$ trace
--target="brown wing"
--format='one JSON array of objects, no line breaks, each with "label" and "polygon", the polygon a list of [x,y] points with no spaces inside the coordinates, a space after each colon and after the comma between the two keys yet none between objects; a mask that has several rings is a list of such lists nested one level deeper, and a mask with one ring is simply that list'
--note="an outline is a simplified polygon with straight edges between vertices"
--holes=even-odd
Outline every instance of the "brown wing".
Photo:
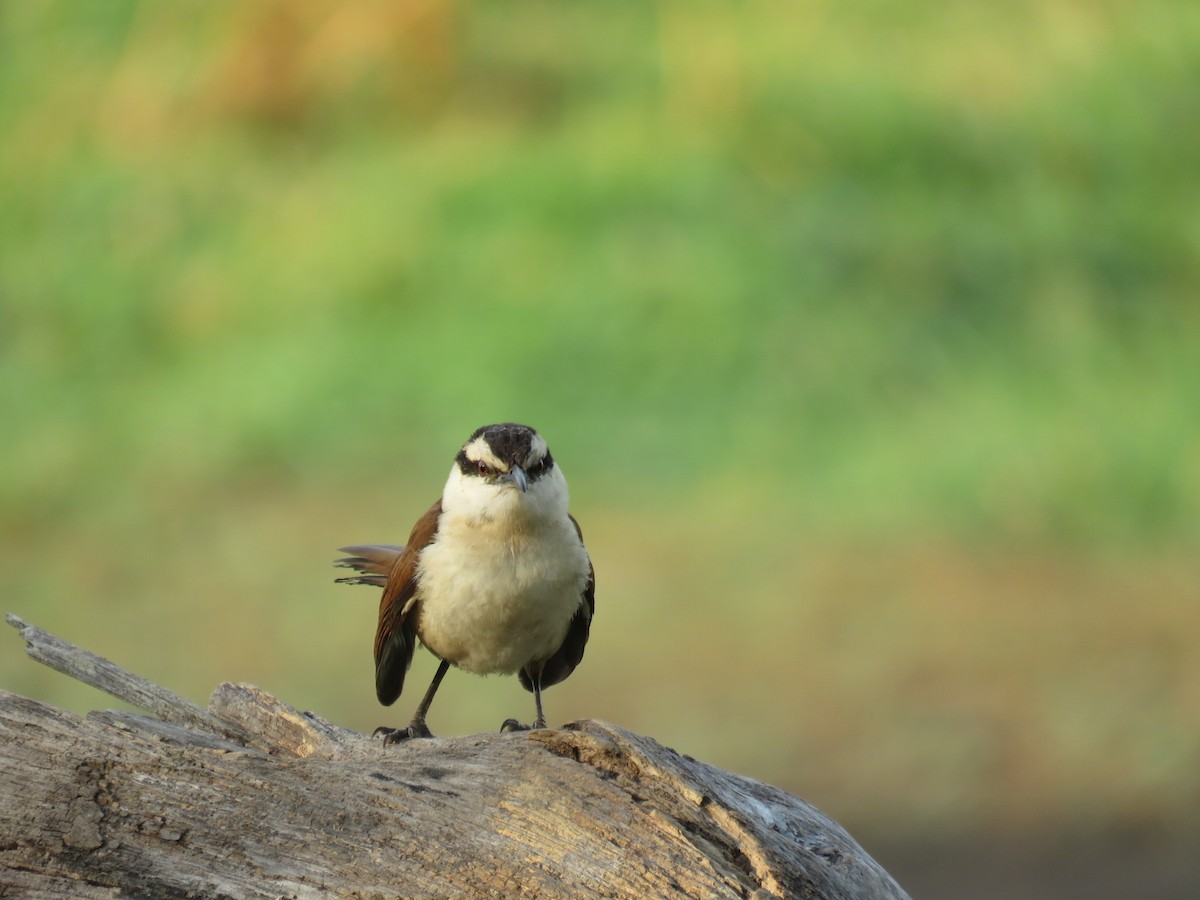
[{"label": "brown wing", "polygon": [[[590,626],[594,611],[595,577],[590,557],[588,578],[580,598],[580,604],[570,623],[562,646],[543,664],[540,683],[543,689],[566,679],[582,660],[590,631]],[[520,682],[529,692],[534,689],[527,670],[523,669],[519,673]],[[582,531],[573,516],[569,516],[582,543]]]},{"label": "brown wing", "polygon": [[397,556],[388,574],[380,602],[378,623],[374,647],[377,698],[384,705],[390,705],[400,696],[406,672],[410,665],[417,641],[415,626],[416,617],[408,606],[417,588],[418,581],[417,568],[421,551],[430,543],[436,534],[442,508],[440,498],[417,522],[402,553]]}]

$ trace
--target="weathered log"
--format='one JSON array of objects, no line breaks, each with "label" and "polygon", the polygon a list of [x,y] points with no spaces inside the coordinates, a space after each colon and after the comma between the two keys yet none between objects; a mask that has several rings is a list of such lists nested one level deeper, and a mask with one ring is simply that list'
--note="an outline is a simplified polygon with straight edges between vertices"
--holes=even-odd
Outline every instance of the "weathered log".
[{"label": "weathered log", "polygon": [[640,735],[597,721],[576,722],[559,729],[424,740],[389,747],[286,705],[252,686],[218,686],[206,710],[10,616],[35,657],[153,711],[153,717],[108,711],[80,717],[14,694],[0,691],[0,896],[147,897],[709,897],[903,898],[907,895],[841,827],[809,804],[776,788],[693,760]]}]

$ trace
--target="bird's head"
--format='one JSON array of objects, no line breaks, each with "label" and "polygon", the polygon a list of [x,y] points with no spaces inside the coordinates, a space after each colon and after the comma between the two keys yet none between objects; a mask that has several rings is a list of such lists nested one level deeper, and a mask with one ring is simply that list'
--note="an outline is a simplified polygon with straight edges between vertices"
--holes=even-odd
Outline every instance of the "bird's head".
[{"label": "bird's head", "polygon": [[470,436],[457,454],[443,496],[443,507],[449,511],[459,511],[484,517],[503,517],[507,515],[533,516],[565,512],[567,497],[566,483],[544,439],[532,427],[511,423],[482,426]]}]

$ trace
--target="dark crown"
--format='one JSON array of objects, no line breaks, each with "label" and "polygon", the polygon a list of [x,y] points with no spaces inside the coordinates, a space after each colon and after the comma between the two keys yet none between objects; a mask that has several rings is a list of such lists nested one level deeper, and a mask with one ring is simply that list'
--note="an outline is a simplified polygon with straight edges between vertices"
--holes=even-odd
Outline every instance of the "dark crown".
[{"label": "dark crown", "polygon": [[514,423],[503,423],[480,427],[468,440],[468,444],[482,436],[497,458],[511,465],[523,465],[531,450],[536,431],[531,427]]}]

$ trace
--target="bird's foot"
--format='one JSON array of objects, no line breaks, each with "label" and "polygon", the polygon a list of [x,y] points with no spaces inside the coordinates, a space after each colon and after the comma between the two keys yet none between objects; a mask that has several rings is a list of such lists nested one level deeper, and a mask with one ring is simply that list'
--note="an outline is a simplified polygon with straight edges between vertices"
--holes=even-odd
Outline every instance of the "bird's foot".
[{"label": "bird's foot", "polygon": [[507,732],[533,730],[548,728],[544,717],[540,717],[531,724],[523,724],[512,718],[505,720],[502,724],[500,730],[502,733]]},{"label": "bird's foot", "polygon": [[379,727],[374,730],[372,737],[382,736],[384,746],[398,743],[415,738],[430,738],[434,736],[423,721],[414,721],[407,726],[399,728],[391,728],[384,726]]}]

